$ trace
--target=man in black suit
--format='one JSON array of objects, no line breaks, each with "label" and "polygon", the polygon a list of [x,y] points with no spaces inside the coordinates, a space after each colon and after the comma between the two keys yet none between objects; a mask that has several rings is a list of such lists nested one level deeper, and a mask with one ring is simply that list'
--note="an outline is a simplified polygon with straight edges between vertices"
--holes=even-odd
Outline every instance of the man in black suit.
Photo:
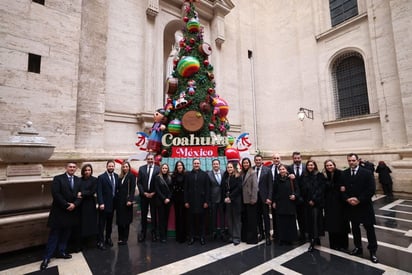
[{"label": "man in black suit", "polygon": [[[107,247],[105,245],[112,247],[113,243],[111,238],[113,218],[114,214],[114,205],[116,186],[119,181],[118,175],[114,171],[115,167],[115,163],[112,159],[106,162],[106,172],[105,172],[98,176],[97,183],[97,199],[99,208],[98,231],[98,243],[97,245],[99,249],[103,250]],[[105,238],[103,237],[105,232]]]},{"label": "man in black suit", "polygon": [[[276,153],[274,153],[272,157],[272,164],[268,167],[270,171],[269,175],[268,175],[267,179],[272,186],[272,190],[276,189],[275,188],[274,184],[277,177],[279,173],[278,168],[281,163],[281,159],[280,154]],[[273,234],[273,239],[276,239],[277,230],[276,219],[276,209],[271,206],[272,220]]]},{"label": "man in black suit", "polygon": [[222,192],[222,186],[223,170],[220,169],[220,161],[217,159],[212,159],[212,170],[207,172],[210,182],[210,191],[211,203],[210,207],[211,211],[211,221],[212,227],[213,239],[219,238],[223,238],[222,231],[225,227],[224,221],[225,221],[224,213],[223,209]]},{"label": "man in black suit", "polygon": [[147,224],[148,222],[147,217],[150,205],[151,220],[152,230],[152,241],[154,242],[158,240],[158,239],[157,212],[155,185],[155,178],[160,172],[159,166],[155,165],[154,160],[154,155],[149,153],[146,159],[147,164],[143,165],[139,168],[137,182],[139,190],[141,202],[141,231],[138,237],[138,242],[144,242],[146,238]]},{"label": "man in black suit", "polygon": [[45,253],[40,268],[41,270],[45,270],[57,248],[57,253],[56,258],[70,259],[72,256],[66,252],[67,243],[70,237],[72,227],[78,224],[79,220],[79,213],[77,210],[81,202],[80,181],[78,177],[74,175],[77,168],[76,162],[68,162],[66,165],[66,173],[54,177],[52,184],[51,191],[53,199],[48,221],[48,227],[50,227],[50,231]]},{"label": "man in black suit", "polygon": [[[265,238],[266,242],[266,245],[271,245],[270,236],[270,224],[269,209],[272,203],[272,197],[273,185],[271,180],[272,176],[268,167],[262,165],[263,163],[263,159],[261,155],[257,154],[254,158],[254,162],[255,166],[253,168],[257,177],[258,189],[257,213],[258,235],[258,242]],[[264,224],[264,229],[262,228]]]},{"label": "man in black suit", "polygon": [[[290,174],[294,174],[296,183],[301,191],[302,185],[301,181],[303,173],[307,170],[306,169],[305,167],[302,163],[302,158],[300,152],[293,152],[292,154],[293,164],[291,164],[288,168],[288,173]],[[299,229],[300,234],[299,238],[302,242],[306,240],[305,219],[305,213],[304,206],[305,205],[301,204],[296,206],[297,218]]]},{"label": "man in black suit", "polygon": [[189,214],[190,234],[190,239],[188,244],[191,245],[194,243],[194,239],[196,235],[200,236],[200,244],[203,245],[205,244],[205,214],[209,206],[210,202],[210,182],[207,173],[200,169],[200,159],[194,159],[192,163],[193,163],[193,167],[192,171],[188,172],[185,179],[184,198],[185,206],[188,210]]},{"label": "man in black suit", "polygon": [[371,198],[375,192],[375,184],[374,175],[369,171],[359,165],[359,159],[357,154],[351,153],[346,156],[350,168],[344,170],[342,177],[343,179],[343,185],[341,189],[344,198],[347,203],[346,211],[351,222],[353,238],[355,247],[350,253],[352,255],[362,255],[363,251],[361,237],[360,225],[362,222],[367,234],[368,244],[368,248],[370,252],[370,260],[374,263],[378,263],[378,260],[376,256],[377,247],[378,247],[374,228],[375,220],[375,215]]}]

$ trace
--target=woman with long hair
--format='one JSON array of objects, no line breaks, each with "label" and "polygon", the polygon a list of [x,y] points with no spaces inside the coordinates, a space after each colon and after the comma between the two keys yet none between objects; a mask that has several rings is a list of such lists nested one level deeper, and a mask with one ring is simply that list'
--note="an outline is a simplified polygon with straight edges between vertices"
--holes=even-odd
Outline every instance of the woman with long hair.
[{"label": "woman with long hair", "polygon": [[116,209],[116,223],[118,227],[118,245],[123,245],[127,244],[128,239],[129,235],[130,224],[132,223],[133,215],[133,204],[136,185],[136,178],[131,172],[131,167],[129,162],[126,161],[122,163],[121,172],[119,176],[119,183],[116,187],[115,205]]},{"label": "woman with long hair", "polygon": [[320,245],[320,236],[324,236],[323,227],[323,213],[322,213],[324,205],[324,191],[325,179],[322,173],[319,172],[316,162],[314,160],[310,160],[306,162],[306,170],[303,175],[301,179],[301,187],[300,191],[303,199],[303,203],[305,216],[305,224],[308,235],[310,241],[310,245],[308,248],[308,252],[312,252],[315,244]]},{"label": "woman with long hair", "polygon": [[329,159],[324,162],[324,171],[326,179],[325,186],[325,204],[324,208],[325,216],[325,230],[328,231],[329,242],[330,248],[343,251],[347,251],[348,247],[348,234],[350,231],[349,222],[344,212],[345,204],[340,190],[342,177],[342,171],[337,168],[335,162]]},{"label": "woman with long hair", "polygon": [[167,239],[167,229],[170,209],[172,197],[172,180],[169,174],[169,167],[167,163],[163,163],[160,168],[160,173],[156,176],[155,181],[156,199],[157,197],[158,203],[159,227],[160,242],[165,243]]},{"label": "woman with long hair", "polygon": [[255,244],[258,242],[257,229],[257,199],[258,187],[257,178],[253,169],[249,158],[244,158],[241,163],[242,190],[243,211],[242,218],[242,239],[244,239],[246,243],[251,244]]},{"label": "woman with long hair", "polygon": [[225,214],[228,225],[228,233],[229,241],[232,241],[234,245],[239,245],[241,238],[241,223],[242,201],[241,197],[242,187],[242,181],[240,175],[236,169],[236,165],[232,161],[227,163],[226,171],[223,176],[222,181],[222,195],[225,206]]},{"label": "woman with long hair", "polygon": [[184,205],[184,193],[185,175],[186,175],[184,163],[181,161],[177,161],[172,175],[172,186],[173,200],[175,215],[175,219],[176,241],[180,243],[185,243],[187,236],[187,210]]}]

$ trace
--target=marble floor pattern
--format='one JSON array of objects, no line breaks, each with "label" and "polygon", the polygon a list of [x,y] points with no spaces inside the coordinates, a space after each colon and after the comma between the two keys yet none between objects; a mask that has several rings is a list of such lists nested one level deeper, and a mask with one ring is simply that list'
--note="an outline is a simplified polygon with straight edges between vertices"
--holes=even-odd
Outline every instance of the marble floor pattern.
[{"label": "marble floor pattern", "polygon": [[[113,236],[114,246],[107,250],[101,251],[93,247],[78,253],[74,253],[71,260],[55,259],[51,260],[49,267],[57,267],[59,274],[201,274],[353,274],[412,274],[412,199],[400,198],[390,200],[383,196],[375,196],[374,201],[375,212],[377,220],[376,231],[379,246],[377,254],[380,264],[372,264],[368,258],[366,237],[363,238],[364,252],[363,257],[351,256],[345,253],[329,249],[328,245],[327,236],[321,239],[322,246],[317,246],[313,253],[306,252],[308,243],[300,243],[290,246],[281,246],[274,244],[267,247],[263,241],[255,245],[249,245],[242,243],[237,246],[223,243],[217,240],[207,240],[206,245],[202,246],[197,242],[192,246],[177,243],[173,238],[169,238],[167,243],[151,242],[150,238],[144,243],[137,243],[137,218],[131,228],[130,240],[127,246],[117,246],[116,231]],[[0,274],[25,274],[38,271],[44,249],[43,246],[0,255]],[[362,228],[362,235],[366,236],[365,232]],[[352,239],[349,248],[353,248]],[[44,274],[42,271],[35,274]]]}]

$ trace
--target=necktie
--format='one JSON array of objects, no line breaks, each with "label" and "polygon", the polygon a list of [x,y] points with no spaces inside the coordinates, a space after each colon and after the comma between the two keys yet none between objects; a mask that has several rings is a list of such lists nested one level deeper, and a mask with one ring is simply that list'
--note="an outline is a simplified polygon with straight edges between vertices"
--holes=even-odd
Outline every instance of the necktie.
[{"label": "necktie", "polygon": [[110,173],[110,177],[112,188],[112,194],[114,198],[115,195],[115,183],[113,175],[113,173]]},{"label": "necktie", "polygon": [[257,179],[258,183],[259,182],[260,174],[260,167],[256,167]]},{"label": "necktie", "polygon": [[355,176],[356,174],[356,169],[352,169],[352,174],[350,175]]},{"label": "necktie", "polygon": [[221,183],[221,177],[220,173],[215,173],[215,176],[217,181],[220,186]]},{"label": "necktie", "polygon": [[277,172],[277,165],[273,165],[272,172],[273,182],[276,178]]},{"label": "necktie", "polygon": [[148,168],[148,190],[150,190],[150,186],[152,175],[152,169],[150,168],[152,168],[151,164]]},{"label": "necktie", "polygon": [[73,176],[70,176],[69,179],[70,186],[73,191],[74,185]]},{"label": "necktie", "polygon": [[300,176],[299,168],[301,167],[297,166],[296,167],[296,176]]}]

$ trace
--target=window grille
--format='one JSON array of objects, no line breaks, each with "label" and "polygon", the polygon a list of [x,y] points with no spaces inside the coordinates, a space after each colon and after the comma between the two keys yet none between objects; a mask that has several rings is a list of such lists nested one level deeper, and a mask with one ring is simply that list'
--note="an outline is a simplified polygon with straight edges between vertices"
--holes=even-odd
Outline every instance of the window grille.
[{"label": "window grille", "polygon": [[364,62],[362,57],[360,54],[352,52],[341,55],[333,64],[332,75],[334,91],[336,118],[344,118],[368,114],[370,113],[366,78]]}]

